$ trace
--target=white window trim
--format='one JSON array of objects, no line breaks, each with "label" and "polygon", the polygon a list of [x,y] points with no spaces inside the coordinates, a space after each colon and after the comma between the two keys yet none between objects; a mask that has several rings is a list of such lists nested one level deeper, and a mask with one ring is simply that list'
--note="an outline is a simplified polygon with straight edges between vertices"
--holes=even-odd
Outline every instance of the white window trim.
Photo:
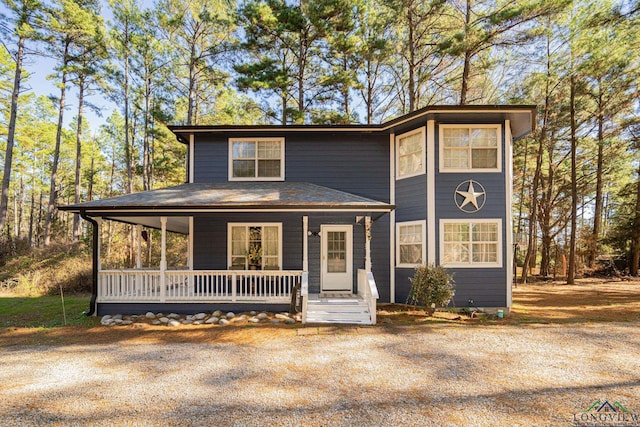
[{"label": "white window trim", "polygon": [[[259,138],[251,137],[245,138],[229,138],[228,143],[228,181],[285,181],[285,137],[257,137]],[[233,177],[233,142],[258,142],[262,141],[276,141],[280,142],[281,148],[280,159],[281,163],[280,172],[280,176],[276,177]],[[256,164],[256,174],[259,172]],[[257,160],[257,152],[256,154],[256,162]]]},{"label": "white window trim", "polygon": [[[396,225],[395,241],[396,255],[396,268],[414,268],[417,266],[426,264],[427,260],[426,255],[426,249],[427,245],[426,236],[426,220],[419,220],[413,221],[397,222]],[[400,228],[403,226],[411,226],[413,225],[421,225],[422,229],[422,252],[421,256],[422,260],[422,263],[401,263],[400,258]]]},{"label": "white window trim", "polygon": [[278,264],[279,270],[283,270],[283,266],[282,261],[283,257],[282,250],[283,245],[282,236],[282,223],[260,222],[262,223],[231,223],[231,222],[227,224],[227,268],[230,269],[232,265],[232,227],[260,227],[269,226],[278,228]]},{"label": "white window trim", "polygon": [[[439,251],[440,265],[449,268],[502,268],[503,264],[503,242],[502,237],[503,233],[502,226],[502,219],[489,218],[487,219],[476,219],[472,220],[464,219],[440,219],[439,234]],[[446,223],[471,224],[481,224],[492,223],[497,224],[497,262],[493,263],[483,263],[479,262],[473,263],[471,255],[469,263],[445,263],[442,261],[444,257],[444,227]]]},{"label": "white window trim", "polygon": [[[439,124],[439,138],[438,142],[439,148],[439,171],[442,173],[466,173],[470,172],[477,173],[491,173],[502,172],[502,125],[498,124]],[[497,168],[446,168],[444,165],[444,144],[443,129],[458,129],[461,128],[493,128],[497,130]]]},{"label": "white window trim", "polygon": [[[426,173],[426,127],[422,127],[412,131],[401,134],[396,136],[395,145],[395,158],[396,180],[400,180],[412,177],[421,175]],[[421,134],[421,146],[422,150],[421,167],[420,169],[416,171],[409,174],[404,175],[400,175],[400,167],[399,162],[400,152],[399,148],[400,140],[407,137],[414,135],[415,134]]]}]

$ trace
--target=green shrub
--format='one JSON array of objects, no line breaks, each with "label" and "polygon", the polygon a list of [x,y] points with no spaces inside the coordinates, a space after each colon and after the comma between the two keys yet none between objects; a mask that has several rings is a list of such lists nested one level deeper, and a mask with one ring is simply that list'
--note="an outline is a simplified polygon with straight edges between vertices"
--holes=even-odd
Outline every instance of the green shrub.
[{"label": "green shrub", "polygon": [[452,274],[449,274],[445,268],[441,266],[430,266],[422,265],[415,268],[414,276],[409,279],[411,283],[411,289],[407,301],[408,304],[417,305],[424,305],[429,310],[434,303],[436,307],[443,307],[449,304],[455,293],[455,282]]}]

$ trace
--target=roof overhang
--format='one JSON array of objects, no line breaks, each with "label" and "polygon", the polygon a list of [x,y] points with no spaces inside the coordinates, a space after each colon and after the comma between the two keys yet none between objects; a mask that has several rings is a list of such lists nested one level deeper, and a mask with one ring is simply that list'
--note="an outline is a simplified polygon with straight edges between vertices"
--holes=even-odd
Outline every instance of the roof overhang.
[{"label": "roof overhang", "polygon": [[281,133],[332,132],[338,133],[347,132],[371,132],[388,133],[413,121],[420,120],[427,120],[432,116],[452,115],[477,117],[484,115],[488,119],[497,118],[510,120],[513,139],[521,138],[535,129],[535,118],[537,106],[533,105],[477,105],[447,106],[439,105],[426,107],[393,119],[382,124],[366,125],[361,124],[343,125],[229,125],[203,126],[172,126],[168,127],[177,137],[180,142],[185,143],[189,141],[188,135],[192,133],[208,133],[213,132],[217,133],[240,132],[269,134],[267,133]]},{"label": "roof overhang", "polygon": [[160,216],[168,217],[167,230],[185,234],[189,231],[188,217],[195,214],[245,212],[334,212],[387,213],[394,209],[394,205],[353,194],[309,183],[283,182],[221,182],[219,183],[193,183],[160,189],[123,195],[116,197],[59,207],[60,210],[76,213],[82,213],[90,217],[107,219],[156,228],[160,228]]}]

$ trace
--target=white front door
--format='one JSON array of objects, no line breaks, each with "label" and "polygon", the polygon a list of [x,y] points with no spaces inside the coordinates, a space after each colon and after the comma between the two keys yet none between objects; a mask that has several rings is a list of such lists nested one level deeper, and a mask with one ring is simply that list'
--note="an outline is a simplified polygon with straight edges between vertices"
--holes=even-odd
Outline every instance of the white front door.
[{"label": "white front door", "polygon": [[353,280],[352,268],[353,264],[352,259],[353,255],[352,232],[352,225],[321,225],[321,288],[322,292],[338,291],[352,292]]}]

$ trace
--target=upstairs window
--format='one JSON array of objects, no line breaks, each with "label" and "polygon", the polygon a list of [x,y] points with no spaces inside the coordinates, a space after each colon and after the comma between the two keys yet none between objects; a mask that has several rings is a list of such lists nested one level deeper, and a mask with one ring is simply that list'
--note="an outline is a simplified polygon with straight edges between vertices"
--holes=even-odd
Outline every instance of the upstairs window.
[{"label": "upstairs window", "polygon": [[466,126],[454,125],[440,125],[440,171],[445,172],[455,172],[472,170],[478,172],[497,172],[501,171],[500,162],[500,125],[470,125]]},{"label": "upstairs window", "polygon": [[256,138],[250,139],[238,138],[234,138],[229,141],[229,151],[230,155],[229,164],[229,180],[268,181],[273,181],[284,180],[284,138]]},{"label": "upstairs window", "polygon": [[397,179],[407,178],[425,173],[425,128],[420,129],[400,135],[396,139]]}]

